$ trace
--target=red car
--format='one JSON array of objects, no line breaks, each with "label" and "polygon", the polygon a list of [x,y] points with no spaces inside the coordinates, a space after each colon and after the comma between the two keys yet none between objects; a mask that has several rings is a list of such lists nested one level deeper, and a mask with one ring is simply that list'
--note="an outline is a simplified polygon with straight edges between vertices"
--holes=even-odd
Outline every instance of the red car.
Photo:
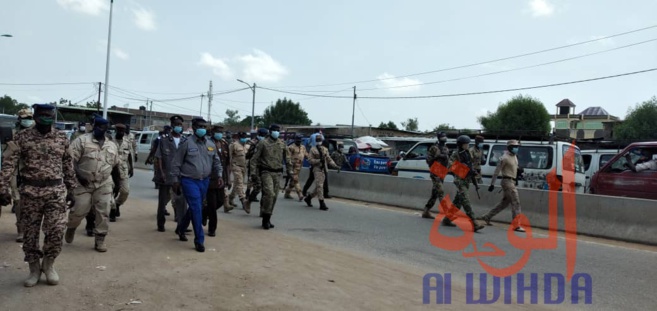
[{"label": "red car", "polygon": [[647,161],[657,159],[657,142],[641,142],[631,144],[608,162],[594,175],[591,182],[590,191],[594,194],[616,196],[640,198],[657,200],[657,170],[646,170],[638,172],[633,172],[628,163],[628,157],[635,165]]}]

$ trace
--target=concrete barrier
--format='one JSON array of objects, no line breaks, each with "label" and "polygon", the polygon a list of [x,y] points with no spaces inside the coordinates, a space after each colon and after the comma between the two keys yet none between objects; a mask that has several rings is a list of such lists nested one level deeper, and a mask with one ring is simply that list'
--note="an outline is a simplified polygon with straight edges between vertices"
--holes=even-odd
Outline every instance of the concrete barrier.
[{"label": "concrete barrier", "polygon": [[[592,236],[653,245],[657,245],[657,201],[640,199],[604,196],[587,194],[576,194],[577,233]],[[422,210],[431,194],[431,181],[384,175],[362,173],[329,171],[330,194],[336,197]],[[518,189],[522,212],[529,220],[533,227],[548,229],[549,191],[526,189]],[[481,186],[479,191],[481,199],[477,198],[473,185],[470,185],[470,198],[475,215],[482,215],[494,207],[502,198],[498,181],[494,192],[487,192],[487,186]],[[558,204],[558,231],[564,231],[563,218],[563,195],[557,192]],[[511,212],[508,208],[495,217],[495,221],[511,223]],[[444,183],[444,191],[452,200],[457,191],[454,183]],[[303,185],[310,171],[305,167],[301,172],[301,182]],[[431,210],[437,212],[437,206]]]}]

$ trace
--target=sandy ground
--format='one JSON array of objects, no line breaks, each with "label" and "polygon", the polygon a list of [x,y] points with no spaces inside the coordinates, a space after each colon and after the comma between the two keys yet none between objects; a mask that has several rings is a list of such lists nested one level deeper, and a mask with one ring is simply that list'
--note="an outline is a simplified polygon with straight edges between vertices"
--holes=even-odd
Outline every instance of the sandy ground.
[{"label": "sandy ground", "polygon": [[482,308],[495,309],[521,308],[534,310],[543,306],[466,306],[464,289],[453,284],[451,305],[422,305],[422,284],[423,272],[399,264],[327,247],[280,234],[275,229],[268,231],[259,229],[259,219],[255,214],[252,226],[221,220],[217,237],[206,237],[206,253],[194,252],[191,234],[189,242],[181,242],[173,232],[172,217],[168,217],[167,232],[162,233],[155,231],[154,201],[131,199],[123,210],[123,214],[117,223],[111,223],[107,254],[93,251],[93,238],[84,235],[83,222],[73,243],[65,245],[56,265],[61,280],[59,286],[48,286],[43,275],[39,284],[32,288],[23,288],[22,283],[29,271],[19,244],[15,242],[14,216],[5,206],[0,221],[0,310],[210,310],[412,310]]}]

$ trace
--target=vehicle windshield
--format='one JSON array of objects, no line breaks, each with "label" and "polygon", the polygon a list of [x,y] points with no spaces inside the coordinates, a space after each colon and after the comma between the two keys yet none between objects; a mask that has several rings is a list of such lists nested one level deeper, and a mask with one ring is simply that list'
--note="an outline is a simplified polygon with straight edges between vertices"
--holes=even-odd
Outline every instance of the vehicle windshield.
[{"label": "vehicle windshield", "polygon": [[[569,154],[568,152],[571,146],[573,147],[574,151],[574,171],[577,173],[584,173],[586,169],[586,168],[583,157],[581,151],[578,147],[569,144],[567,145],[563,145],[562,147],[564,158],[564,163],[566,162],[566,158]],[[564,165],[564,170],[573,170],[573,167],[567,167]]]}]

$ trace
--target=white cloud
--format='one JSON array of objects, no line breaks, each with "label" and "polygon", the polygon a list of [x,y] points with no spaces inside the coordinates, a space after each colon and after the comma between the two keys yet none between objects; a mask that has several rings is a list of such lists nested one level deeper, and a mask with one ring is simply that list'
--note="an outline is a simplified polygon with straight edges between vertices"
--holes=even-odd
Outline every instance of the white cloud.
[{"label": "white cloud", "polygon": [[376,86],[382,88],[386,88],[392,92],[410,92],[419,90],[422,82],[419,80],[406,77],[402,78],[397,78],[389,73],[384,73],[376,77],[381,82]]},{"label": "white cloud", "polygon": [[114,48],[113,51],[115,56],[119,58],[120,59],[125,60],[129,59],[129,54],[126,53],[126,52],[119,48]]},{"label": "white cloud", "polygon": [[137,26],[138,27],[143,30],[150,31],[156,30],[155,13],[152,11],[142,8],[132,9],[132,13],[134,14],[134,21]]},{"label": "white cloud", "polygon": [[99,15],[103,11],[109,10],[109,1],[101,0],[57,0],[57,3],[64,8],[68,9],[82,13],[92,15]]},{"label": "white cloud", "polygon": [[225,60],[213,57],[210,53],[205,52],[201,54],[201,58],[198,65],[209,67],[213,69],[213,73],[218,76],[225,80],[233,78],[233,73],[231,69],[228,65]]},{"label": "white cloud", "polygon": [[[604,36],[591,36],[590,39],[591,40],[598,40],[598,43],[604,46],[611,46],[615,45],[615,42],[612,38],[602,39]],[[599,40],[597,39],[601,39],[602,40]]]},{"label": "white cloud", "polygon": [[553,14],[554,12],[554,5],[550,4],[548,0],[532,0],[529,4],[533,17],[549,16]]},{"label": "white cloud", "polygon": [[243,67],[242,74],[243,72],[243,78],[250,81],[261,82],[279,82],[284,76],[288,74],[288,70],[281,64],[269,55],[262,51],[255,49],[254,50],[253,54],[249,54],[238,56],[238,61],[242,63]]}]

